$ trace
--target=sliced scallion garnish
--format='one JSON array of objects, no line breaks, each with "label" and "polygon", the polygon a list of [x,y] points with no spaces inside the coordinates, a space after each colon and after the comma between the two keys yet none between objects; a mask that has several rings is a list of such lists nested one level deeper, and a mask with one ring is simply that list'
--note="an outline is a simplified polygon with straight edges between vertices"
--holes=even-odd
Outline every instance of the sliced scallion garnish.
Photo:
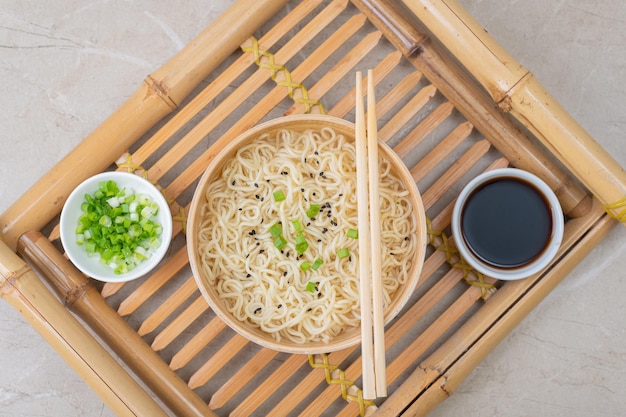
[{"label": "sliced scallion garnish", "polygon": [[279,235],[279,236],[275,238],[273,243],[276,248],[280,250],[281,250],[287,245],[287,241],[284,239],[282,235]]},{"label": "sliced scallion garnish", "polygon": [[310,267],[314,270],[317,270],[323,264],[323,260],[319,258],[317,258],[314,262],[312,266]]},{"label": "sliced scallion garnish", "polygon": [[279,223],[277,223],[272,226],[271,226],[269,230],[271,235],[275,238],[281,235],[282,233],[282,225]]},{"label": "sliced scallion garnish", "polygon": [[309,208],[306,213],[307,217],[312,218],[316,217],[320,210],[320,205],[318,204],[311,204],[309,207]]},{"label": "sliced scallion garnish", "polygon": [[347,237],[354,239],[358,239],[358,231],[359,230],[350,228],[347,232]]},{"label": "sliced scallion garnish", "polygon": [[277,202],[285,201],[286,197],[284,193],[282,190],[278,190],[273,193],[274,200]]}]

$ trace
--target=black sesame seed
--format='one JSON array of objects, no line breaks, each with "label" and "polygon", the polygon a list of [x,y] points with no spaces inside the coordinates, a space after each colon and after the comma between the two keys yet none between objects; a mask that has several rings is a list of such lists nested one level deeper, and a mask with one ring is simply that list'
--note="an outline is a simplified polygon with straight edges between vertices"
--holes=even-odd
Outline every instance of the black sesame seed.
[{"label": "black sesame seed", "polygon": [[315,155],[319,155],[318,151],[315,151],[314,153]]},{"label": "black sesame seed", "polygon": [[317,241],[318,243],[322,241],[321,239],[317,239]]},{"label": "black sesame seed", "polygon": [[256,246],[259,246],[260,244],[260,242],[256,242]]},{"label": "black sesame seed", "polygon": [[234,179],[231,184],[234,186],[235,184],[236,186],[236,182]]},{"label": "black sesame seed", "polygon": [[259,251],[259,254],[263,254],[265,251],[266,250],[262,249]]},{"label": "black sesame seed", "polygon": [[287,274],[287,271],[284,271],[283,273],[283,277],[284,275],[286,278]]},{"label": "black sesame seed", "polygon": [[307,227],[311,225],[311,224],[309,221],[306,225]]},{"label": "black sesame seed", "polygon": [[250,276],[252,275],[248,273],[246,276],[246,278],[252,277]]},{"label": "black sesame seed", "polygon": [[281,307],[282,309],[282,306],[284,305],[280,304],[276,307],[280,309]]},{"label": "black sesame seed", "polygon": [[301,188],[301,192],[305,192],[305,189],[303,188]]},{"label": "black sesame seed", "polygon": [[310,173],[310,178],[314,178],[314,174],[312,173]]},{"label": "black sesame seed", "polygon": [[322,233],[326,233],[328,230],[325,226],[322,230]]},{"label": "black sesame seed", "polygon": [[261,307],[257,308],[254,312],[254,314],[259,314],[262,310],[262,308]]},{"label": "black sesame seed", "polygon": [[239,211],[243,211],[242,210],[241,206],[240,208],[238,208]]},{"label": "black sesame seed", "polygon": [[260,201],[264,201],[264,197],[261,197]]},{"label": "black sesame seed", "polygon": [[318,174],[323,177],[324,175],[324,171],[322,171]]},{"label": "black sesame seed", "polygon": [[258,183],[254,183],[254,185],[256,188],[260,188],[259,187]]},{"label": "black sesame seed", "polygon": [[258,199],[261,197],[257,194],[255,194],[255,198]]}]

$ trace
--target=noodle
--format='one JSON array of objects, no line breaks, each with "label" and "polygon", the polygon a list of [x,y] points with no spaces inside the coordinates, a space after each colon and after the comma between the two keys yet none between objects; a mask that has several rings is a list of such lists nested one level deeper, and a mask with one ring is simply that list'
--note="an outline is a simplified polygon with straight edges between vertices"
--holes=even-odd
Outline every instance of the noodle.
[{"label": "noodle", "polygon": [[[357,229],[355,145],[329,127],[320,131],[308,130],[304,132],[282,130],[273,135],[262,135],[254,142],[241,148],[223,168],[219,177],[208,185],[201,206],[198,243],[203,273],[226,307],[237,319],[272,335],[276,341],[287,340],[295,343],[326,342],[350,327],[358,327],[360,322],[359,283],[356,273],[358,262],[358,241],[347,236],[348,229]],[[407,281],[416,249],[417,233],[408,192],[393,173],[389,161],[380,159],[380,193],[383,259],[383,280],[385,309],[391,302],[397,289]],[[293,220],[300,221],[309,248],[300,256],[295,249]],[[282,250],[276,247],[269,228],[280,222],[282,235],[288,243]],[[300,266],[303,261],[313,264],[318,258],[324,261],[317,270],[310,269],[303,271]],[[312,203],[322,207],[313,219],[306,215]],[[279,190],[284,194],[284,201],[275,201],[273,193]],[[344,248],[349,249],[349,257],[339,258],[337,252]]]}]

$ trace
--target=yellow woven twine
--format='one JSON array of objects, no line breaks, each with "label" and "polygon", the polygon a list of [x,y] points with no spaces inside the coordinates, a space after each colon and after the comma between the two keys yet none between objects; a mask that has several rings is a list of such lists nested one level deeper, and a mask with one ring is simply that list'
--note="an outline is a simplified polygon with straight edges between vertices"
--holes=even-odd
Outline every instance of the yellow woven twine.
[{"label": "yellow woven twine", "polygon": [[[603,205],[603,209],[606,211],[609,216],[622,223],[626,223],[626,196],[613,203],[609,204]],[[616,214],[615,210],[619,210]]]},{"label": "yellow woven twine", "polygon": [[[318,107],[321,114],[326,114],[326,111],[322,103],[318,100],[309,98],[309,94],[307,88],[299,82],[293,81],[291,71],[283,65],[276,63],[275,56],[270,52],[260,49],[258,41],[255,37],[251,37],[252,47],[241,46],[242,51],[254,54],[255,62],[260,69],[268,69],[272,80],[276,81],[277,85],[287,88],[289,97],[296,103],[304,104],[305,109],[305,113],[310,113],[314,107]],[[282,74],[285,80],[277,81],[277,75]],[[301,97],[296,97],[296,92],[300,92]]]},{"label": "yellow woven twine", "polygon": [[[356,386],[354,382],[346,379],[345,372],[336,365],[329,364],[328,353],[320,355],[321,362],[316,361],[316,355],[309,355],[308,360],[311,367],[315,369],[320,369],[324,370],[326,382],[330,385],[339,385],[341,390],[341,397],[347,401],[357,403],[359,407],[359,412],[360,416],[364,416],[367,409],[376,405],[373,401],[364,399],[362,390]],[[356,395],[353,395],[348,392],[349,387],[356,387]],[[335,375],[333,378],[333,372]]]}]

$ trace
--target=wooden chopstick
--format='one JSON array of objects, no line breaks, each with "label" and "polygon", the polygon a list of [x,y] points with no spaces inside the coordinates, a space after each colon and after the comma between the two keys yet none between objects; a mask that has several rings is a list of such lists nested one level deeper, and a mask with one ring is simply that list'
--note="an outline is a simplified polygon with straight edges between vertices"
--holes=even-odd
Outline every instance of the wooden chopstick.
[{"label": "wooden chopstick", "polygon": [[365,399],[374,399],[376,394],[373,349],[372,304],[372,291],[370,278],[371,274],[370,251],[369,203],[367,143],[362,84],[362,72],[356,72],[355,138],[356,152],[356,176],[358,209],[358,226],[359,236],[358,240],[359,254],[360,297],[361,319],[361,343],[363,394]]},{"label": "wooden chopstick", "polygon": [[382,270],[379,189],[378,144],[373,71],[368,69],[367,116],[366,122],[363,99],[362,76],[360,72],[356,72],[356,102],[355,129],[359,244],[359,266],[360,286],[362,357],[363,394],[366,399],[387,396],[384,333],[384,318],[382,288]]},{"label": "wooden chopstick", "polygon": [[374,367],[376,387],[376,396],[381,397],[387,396],[386,377],[385,344],[384,339],[384,321],[382,275],[381,231],[380,214],[379,185],[378,148],[377,125],[373,70],[369,69],[368,74],[367,111],[367,127],[369,191],[370,236],[371,248],[370,252],[371,262],[372,289],[374,346]]}]

